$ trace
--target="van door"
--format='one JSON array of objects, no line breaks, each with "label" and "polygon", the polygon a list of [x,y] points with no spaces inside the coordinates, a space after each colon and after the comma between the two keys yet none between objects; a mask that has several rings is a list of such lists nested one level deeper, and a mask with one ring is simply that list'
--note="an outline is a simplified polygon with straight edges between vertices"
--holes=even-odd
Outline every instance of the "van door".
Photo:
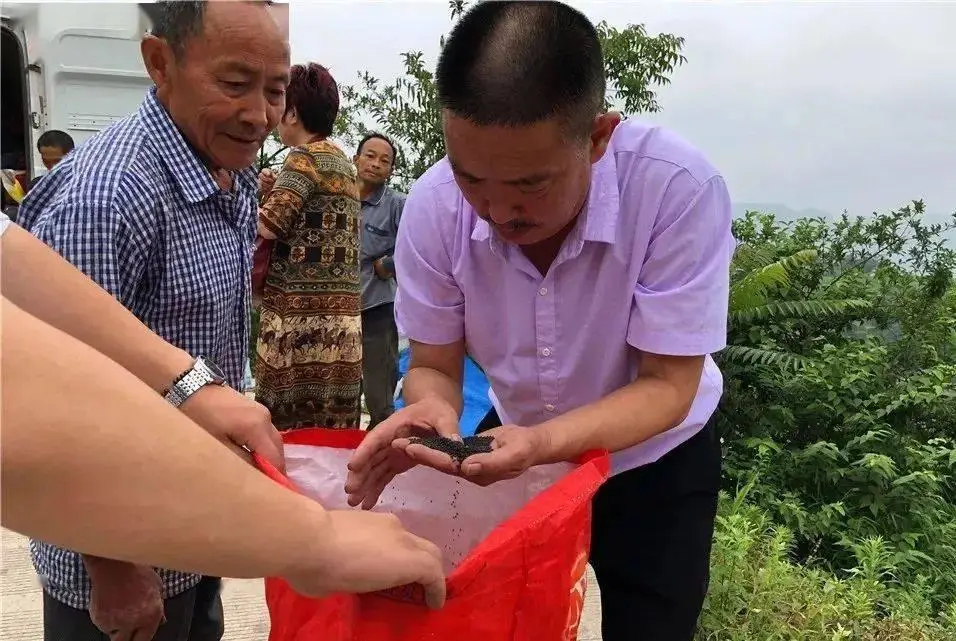
[{"label": "van door", "polygon": [[[29,3],[18,3],[0,2],[0,15],[2,19],[2,54],[0,60],[2,76],[3,111],[16,111],[15,139],[17,152],[23,151],[25,158],[22,164],[26,177],[31,180],[37,177],[42,166],[36,162],[35,142],[45,127],[45,89],[39,65],[31,64],[32,52],[37,43],[31,43],[31,38],[36,40],[37,5]],[[4,128],[6,131],[8,119],[4,117]],[[3,144],[5,153],[8,148]]]},{"label": "van door", "polygon": [[30,102],[29,79],[26,67],[26,53],[21,32],[18,23],[3,17],[0,35],[0,114],[3,120],[1,149],[3,154],[2,169],[28,170],[29,151],[32,140],[30,117]]},{"label": "van door", "polygon": [[83,12],[64,20],[55,3],[39,3],[39,13],[44,41],[43,49],[34,60],[42,64],[45,78],[49,128],[65,131],[71,135],[77,145],[117,121],[130,115],[138,109],[152,83],[145,69],[140,51],[141,38],[147,27],[146,18],[136,3],[97,3],[83,3]]},{"label": "van door", "polygon": [[[25,75],[26,117],[29,123],[28,161],[31,177],[44,173],[42,160],[35,148],[35,141],[43,132],[53,129],[68,133],[77,145],[116,121],[136,111],[151,83],[142,62],[138,44],[148,24],[137,3],[77,2],[81,10],[64,10],[64,2],[0,2],[4,24],[19,43],[22,57],[21,71]],[[7,93],[6,73],[2,92]]]},{"label": "van door", "polygon": [[0,169],[3,173],[0,206],[7,215],[15,220],[18,205],[35,174],[32,165],[33,128],[30,119],[30,84],[26,64],[26,55],[22,31],[14,20],[3,17],[0,29],[0,106],[2,121],[0,128]]}]

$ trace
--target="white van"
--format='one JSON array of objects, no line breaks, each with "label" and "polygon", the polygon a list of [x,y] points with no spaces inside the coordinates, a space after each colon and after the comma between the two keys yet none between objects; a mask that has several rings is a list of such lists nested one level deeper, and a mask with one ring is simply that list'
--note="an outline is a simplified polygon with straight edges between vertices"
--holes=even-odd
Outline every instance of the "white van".
[{"label": "white van", "polygon": [[133,113],[139,106],[151,82],[143,66],[139,45],[143,34],[148,28],[147,18],[136,3],[96,3],[74,2],[22,3],[5,0],[0,4],[2,19],[2,48],[0,52],[0,100],[2,169],[25,173],[24,185],[44,171],[35,141],[44,132],[52,129],[66,131],[77,145],[115,121]]}]

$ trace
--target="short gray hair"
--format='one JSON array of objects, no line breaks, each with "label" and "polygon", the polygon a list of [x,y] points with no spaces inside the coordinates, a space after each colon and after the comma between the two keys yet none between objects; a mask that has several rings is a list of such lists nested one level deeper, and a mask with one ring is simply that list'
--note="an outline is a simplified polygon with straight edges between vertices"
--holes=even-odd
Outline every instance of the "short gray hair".
[{"label": "short gray hair", "polygon": [[200,35],[203,30],[203,22],[206,6],[206,0],[161,0],[161,1],[141,3],[140,7],[150,20],[151,24],[150,33],[154,36],[165,40],[177,55],[182,53],[188,40],[192,37]]}]

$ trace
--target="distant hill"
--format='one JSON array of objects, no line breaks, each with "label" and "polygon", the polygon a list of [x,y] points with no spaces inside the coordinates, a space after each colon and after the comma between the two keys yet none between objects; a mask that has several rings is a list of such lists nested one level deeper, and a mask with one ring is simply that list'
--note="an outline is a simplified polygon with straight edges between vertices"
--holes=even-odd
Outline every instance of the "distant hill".
[{"label": "distant hill", "polygon": [[[733,203],[733,217],[738,218],[743,217],[744,213],[751,210],[775,214],[777,219],[782,222],[791,222],[803,218],[815,218],[836,219],[839,215],[813,208],[796,210],[779,203],[759,203],[747,202],[745,203]],[[941,222],[948,219],[948,216],[931,214],[926,214],[925,219],[930,222]],[[956,248],[956,228],[944,235],[951,247]]]},{"label": "distant hill", "polygon": [[747,210],[759,211],[765,213],[774,213],[779,221],[790,222],[802,218],[816,218],[821,217],[831,219],[835,216],[828,212],[812,208],[800,210],[795,210],[782,204],[776,203],[733,203],[733,214],[735,218],[742,217]]}]

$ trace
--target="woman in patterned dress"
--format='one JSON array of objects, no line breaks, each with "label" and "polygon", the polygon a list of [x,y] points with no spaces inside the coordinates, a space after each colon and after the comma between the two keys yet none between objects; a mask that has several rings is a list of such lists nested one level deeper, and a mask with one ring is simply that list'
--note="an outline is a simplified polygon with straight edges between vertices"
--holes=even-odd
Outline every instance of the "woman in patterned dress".
[{"label": "woman in patterned dress", "polygon": [[275,426],[281,430],[310,426],[341,428],[359,428],[362,349],[359,261],[359,230],[360,200],[353,167],[347,156],[328,139],[339,107],[338,87],[326,68],[314,63],[292,66],[285,113],[277,129],[284,144],[292,147],[260,209],[259,235],[275,240],[261,303],[259,334],[255,360],[256,399],[270,409]]}]

